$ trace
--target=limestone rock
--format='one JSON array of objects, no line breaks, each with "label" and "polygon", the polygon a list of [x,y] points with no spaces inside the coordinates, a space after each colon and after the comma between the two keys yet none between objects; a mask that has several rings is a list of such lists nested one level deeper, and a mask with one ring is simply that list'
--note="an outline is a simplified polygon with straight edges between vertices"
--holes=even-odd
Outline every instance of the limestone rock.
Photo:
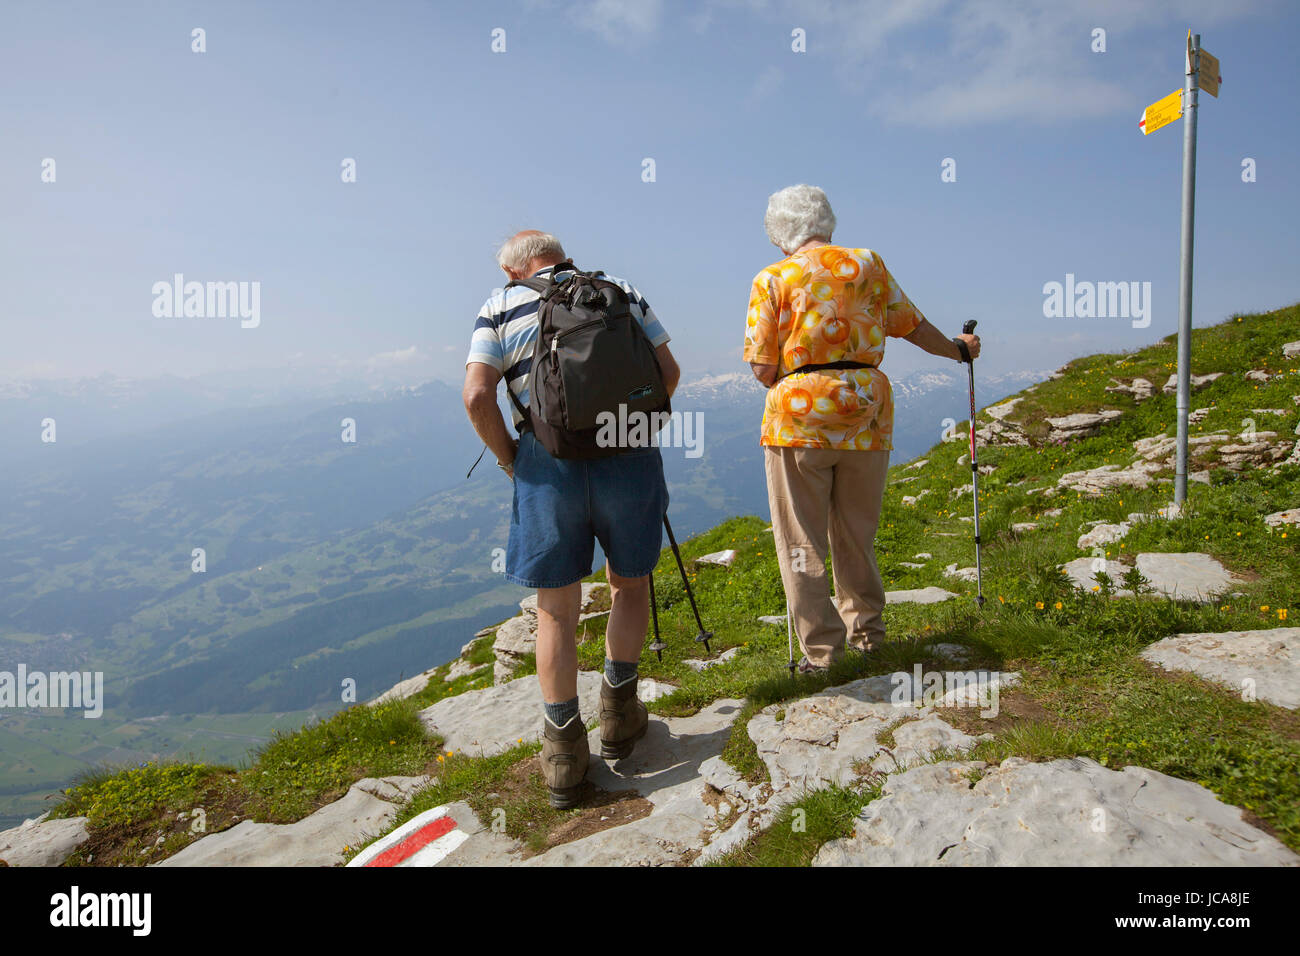
[{"label": "limestone rock", "polygon": [[1300,508],[1293,508],[1266,515],[1264,518],[1265,524],[1271,528],[1286,525],[1291,525],[1300,524]]},{"label": "limestone rock", "polygon": [[[696,672],[700,672],[727,662],[734,658],[741,648],[737,646],[724,651],[715,658],[709,659],[687,659],[683,661],[685,665]],[[784,617],[779,620],[784,627]]]},{"label": "limestone rock", "polygon": [[984,446],[1006,445],[1013,446],[1029,446],[1029,438],[1013,423],[996,420],[976,429],[976,435],[979,445]]},{"label": "limestone rock", "polygon": [[957,597],[957,595],[944,589],[933,586],[918,589],[910,589],[890,590],[886,592],[886,604],[912,603],[923,604],[930,604],[939,603]]},{"label": "limestone rock", "polygon": [[904,470],[918,469],[929,463],[929,459],[920,459],[906,466]]},{"label": "limestone rock", "polygon": [[1282,349],[1283,357],[1289,359],[1300,358],[1300,340],[1283,344]]},{"label": "limestone rock", "polygon": [[[1223,866],[1300,865],[1300,857],[1271,836],[1243,821],[1241,809],[1223,803],[1202,786],[1139,767],[1109,770],[1089,758],[1060,759],[1040,764],[1012,757],[993,769],[979,762],[949,761],[916,767],[886,780],[882,796],[862,808],[853,837],[828,842],[812,861],[816,866]],[[972,784],[972,774],[982,771],[984,776]]]},{"label": "limestone rock", "polygon": [[1148,579],[1156,592],[1178,600],[1207,602],[1236,585],[1238,580],[1219,562],[1208,554],[1194,552],[1190,553],[1140,553],[1136,559],[1137,569]]},{"label": "limestone rock", "polygon": [[1111,379],[1116,384],[1106,387],[1104,391],[1129,395],[1137,402],[1141,402],[1153,397],[1155,387],[1148,379],[1137,377],[1127,384],[1115,379]]},{"label": "limestone rock", "polygon": [[414,676],[400,681],[388,690],[367,702],[367,706],[373,706],[396,699],[404,699],[421,692],[428,684],[436,668],[432,668]]},{"label": "limestone rock", "polygon": [[738,556],[738,552],[731,549],[721,551],[703,555],[695,559],[697,563],[711,564],[729,568],[734,562]]},{"label": "limestone rock", "polygon": [[1065,440],[1099,435],[1102,424],[1122,416],[1122,411],[1107,409],[1103,409],[1095,413],[1077,413],[1062,417],[1045,419],[1051,428],[1047,437],[1049,441]]},{"label": "limestone rock", "polygon": [[[751,718],[747,730],[767,768],[774,792],[794,795],[829,785],[848,785],[870,773],[892,773],[939,750],[966,751],[974,747],[977,740],[946,723],[932,707],[921,706],[923,686],[915,685],[915,675],[904,672],[861,679],[797,700],[771,705]],[[973,671],[969,675],[989,689],[1000,685],[998,675]],[[954,688],[939,700],[946,704],[965,705],[958,697],[966,688]],[[885,747],[878,736],[894,724],[894,747]],[[1011,684],[1015,675],[1006,675]]]},{"label": "limestone rock", "polygon": [[1082,557],[1070,561],[1061,566],[1061,570],[1076,588],[1087,593],[1092,593],[1100,587],[1094,576],[1100,571],[1104,572],[1111,580],[1115,595],[1124,597],[1133,596],[1133,591],[1118,587],[1120,580],[1132,566],[1125,559],[1119,558],[1111,559],[1088,557]]},{"label": "limestone rock", "polygon": [[484,664],[473,664],[462,659],[457,659],[452,664],[444,678],[445,682],[451,682],[463,676],[473,673],[481,668],[487,666]]},{"label": "limestone rock", "polygon": [[[602,582],[584,582],[581,585],[580,613],[587,613],[591,605],[596,598],[608,591],[608,585]],[[535,616],[537,612],[537,592],[533,591],[519,602],[521,608],[525,613]]]},{"label": "limestone rock", "polygon": [[353,785],[344,797],[291,824],[258,823],[247,819],[224,831],[208,834],[157,865],[162,866],[332,866],[341,862],[347,846],[355,846],[382,831],[397,813],[398,804],[376,793],[403,798],[428,783],[431,778],[390,777],[379,780],[363,780]]},{"label": "limestone rock", "polygon": [[535,652],[537,619],[535,615],[524,613],[506,621],[497,630],[493,648],[496,661],[494,668],[494,680],[499,683],[504,680],[519,666],[525,656]]},{"label": "limestone rock", "polygon": [[1276,432],[1256,432],[1252,440],[1237,444],[1222,445],[1218,450],[1220,465],[1235,471],[1272,464],[1286,458],[1292,449],[1292,443],[1288,440],[1278,441]]},{"label": "limestone rock", "polygon": [[1300,708],[1300,627],[1214,633],[1185,633],[1166,638],[1142,650],[1142,657],[1168,670],[1191,671],[1206,679],[1226,686],[1237,693],[1244,693],[1248,686],[1253,688],[1254,697],[1290,709]]},{"label": "limestone rock", "polygon": [[1028,522],[1016,522],[1011,525],[1011,530],[1018,534],[1028,533],[1036,530],[1038,526],[1037,522],[1030,521]]},{"label": "limestone rock", "polygon": [[[472,756],[497,754],[515,746],[520,739],[527,741],[539,739],[542,728],[542,698],[537,675],[530,676],[440,700],[419,713],[427,729],[444,737],[446,749],[464,752]],[[578,688],[580,712],[584,721],[598,717],[598,701],[602,675],[593,671],[578,671]]]},{"label": "limestone rock", "polygon": [[1119,465],[1108,464],[1087,470],[1067,473],[1058,478],[1058,486],[1080,492],[1089,497],[1098,497],[1120,487],[1148,488],[1152,482],[1150,470],[1136,466],[1121,469]]},{"label": "limestone rock", "polygon": [[36,818],[27,820],[16,827],[0,832],[0,860],[12,867],[40,867],[61,865],[88,837],[87,817],[49,819],[46,813]]},{"label": "limestone rock", "polygon": [[[1212,383],[1225,373],[1219,372],[1202,375],[1191,374],[1190,379],[1191,391],[1198,391]],[[1162,391],[1167,394],[1175,394],[1177,390],[1178,377],[1176,373],[1172,373],[1162,388]]]},{"label": "limestone rock", "polygon": [[933,554],[926,552],[920,552],[913,555],[914,559],[927,561],[933,559]]},{"label": "limestone rock", "polygon": [[978,574],[976,567],[959,568],[955,562],[947,566],[944,571],[944,576],[973,583],[977,581]]},{"label": "limestone rock", "polygon": [[1004,421],[1009,414],[1014,410],[1015,406],[1023,400],[1020,396],[986,408],[984,412],[996,421]]},{"label": "limestone rock", "polygon": [[[703,763],[721,753],[743,701],[724,699],[713,702],[694,715],[680,718],[663,718],[652,715],[646,736],[638,744],[630,757],[612,764],[596,758],[591,762],[587,780],[608,791],[634,790],[654,806],[650,816],[558,846],[524,862],[523,866],[634,866],[680,864],[689,852],[700,849],[716,830],[714,811],[703,799],[706,783],[702,777]],[[599,730],[593,730],[590,739],[593,754],[599,753]]]},{"label": "limestone rock", "polygon": [[1255,381],[1265,383],[1269,381],[1271,377],[1266,369],[1253,369],[1246,372],[1244,377],[1249,381]]},{"label": "limestone rock", "polygon": [[1087,532],[1078,539],[1076,545],[1079,549],[1089,551],[1093,548],[1121,541],[1127,534],[1132,526],[1126,521],[1116,524],[1100,523]]}]

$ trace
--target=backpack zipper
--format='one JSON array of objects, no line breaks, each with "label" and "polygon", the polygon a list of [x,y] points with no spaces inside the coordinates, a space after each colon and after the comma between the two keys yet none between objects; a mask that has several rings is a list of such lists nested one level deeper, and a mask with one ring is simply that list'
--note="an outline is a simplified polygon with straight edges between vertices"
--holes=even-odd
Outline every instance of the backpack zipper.
[{"label": "backpack zipper", "polygon": [[604,325],[604,320],[599,319],[584,323],[556,334],[551,341],[550,355],[553,368],[558,367],[558,352],[559,340],[564,337],[593,327],[599,325]]}]

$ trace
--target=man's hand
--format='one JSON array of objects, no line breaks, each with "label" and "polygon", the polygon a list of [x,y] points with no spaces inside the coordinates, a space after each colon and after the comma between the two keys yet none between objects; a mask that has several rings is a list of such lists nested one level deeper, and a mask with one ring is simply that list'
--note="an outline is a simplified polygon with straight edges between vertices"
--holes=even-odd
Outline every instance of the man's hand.
[{"label": "man's hand", "polygon": [[[980,354],[980,339],[978,335],[970,334],[963,334],[956,336],[953,340],[954,343],[960,341],[965,343],[969,351],[971,360],[978,358]],[[958,348],[959,353],[961,348]]]},{"label": "man's hand", "polygon": [[514,462],[517,455],[519,444],[518,440],[513,440],[509,461],[504,461],[498,458],[498,465],[513,483],[514,477]]}]

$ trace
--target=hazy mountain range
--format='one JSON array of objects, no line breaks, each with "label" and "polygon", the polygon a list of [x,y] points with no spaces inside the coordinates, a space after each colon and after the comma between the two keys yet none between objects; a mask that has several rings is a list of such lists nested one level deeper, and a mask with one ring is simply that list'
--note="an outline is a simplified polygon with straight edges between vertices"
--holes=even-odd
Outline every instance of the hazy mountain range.
[{"label": "hazy mountain range", "polygon": [[[359,700],[455,655],[478,628],[506,617],[525,591],[505,582],[492,558],[506,544],[510,487],[488,456],[470,480],[464,474],[482,447],[466,421],[458,388],[437,381],[418,385],[267,382],[257,376],[128,380],[105,376],[73,382],[28,382],[0,387],[0,438],[6,450],[0,481],[0,670],[91,670],[105,673],[105,714],[96,721],[50,711],[0,711],[0,825],[29,812],[40,796],[92,762],[133,760],[191,751],[231,760],[273,730],[340,707],[343,681],[355,681]],[[674,408],[703,422],[701,456],[688,457],[684,448],[663,449],[671,496],[670,514],[679,540],[739,513],[767,514],[759,431],[764,390],[748,375],[730,372],[686,382],[674,397]],[[966,379],[957,368],[896,378],[896,460],[907,459],[932,445],[944,419],[966,419]],[[1028,373],[980,383],[982,405],[1043,376]],[[41,442],[42,420],[55,419],[57,442]],[[356,442],[343,441],[348,421],[354,424]]]}]

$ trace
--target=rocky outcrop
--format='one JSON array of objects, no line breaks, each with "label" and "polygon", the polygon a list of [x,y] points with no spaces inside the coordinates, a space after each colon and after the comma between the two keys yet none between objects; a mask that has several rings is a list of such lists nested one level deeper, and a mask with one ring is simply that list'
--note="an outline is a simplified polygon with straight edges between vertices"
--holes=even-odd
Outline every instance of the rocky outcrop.
[{"label": "rocky outcrop", "polygon": [[[520,742],[538,740],[542,729],[541,692],[537,675],[530,675],[506,683],[464,693],[438,701],[420,712],[420,719],[430,731],[443,737],[445,748],[474,756],[499,754]],[[602,674],[594,671],[578,671],[577,680],[580,712],[584,720],[597,718]],[[672,690],[672,686],[642,678],[638,688],[642,700],[652,700]]]},{"label": "rocky outcrop", "polygon": [[395,817],[402,802],[433,779],[427,776],[407,777],[366,778],[352,785],[344,797],[291,824],[258,823],[247,819],[224,831],[208,834],[155,866],[332,866],[340,864],[348,849],[378,834]]},{"label": "rocky outcrop", "polygon": [[1286,439],[1279,440],[1276,432],[1256,432],[1251,436],[1251,440],[1220,446],[1217,450],[1220,465],[1234,471],[1275,464],[1287,458],[1293,448],[1294,443]]},{"label": "rocky outcrop", "polygon": [[735,550],[728,549],[722,551],[706,554],[694,559],[696,563],[716,565],[729,568],[737,558],[738,554]]},{"label": "rocky outcrop", "polygon": [[1100,433],[1101,427],[1106,423],[1122,416],[1122,412],[1111,409],[1103,409],[1093,413],[1077,413],[1062,417],[1045,419],[1050,427],[1047,437],[1047,441],[1063,441],[1094,436]]},{"label": "rocky outcrop", "polygon": [[867,804],[856,819],[853,837],[828,842],[812,861],[814,866],[1223,866],[1300,865],[1300,858],[1277,840],[1245,821],[1240,809],[1223,803],[1202,786],[1137,766],[1112,771],[1084,757],[1035,764],[1013,756],[994,768],[977,761],[948,761],[915,768],[886,780],[881,797]]},{"label": "rocky outcrop", "polygon": [[1063,474],[1058,480],[1059,487],[1079,492],[1089,497],[1099,497],[1121,487],[1134,487],[1142,490],[1151,486],[1153,473],[1162,470],[1163,465],[1144,462],[1139,462],[1127,467],[1112,464],[1104,465],[1091,469]]},{"label": "rocky outcrop", "polygon": [[974,567],[960,567],[955,563],[947,566],[944,570],[944,576],[972,583],[976,582],[978,578],[978,570]]},{"label": "rocky outcrop", "polygon": [[[1191,392],[1199,391],[1223,376],[1223,372],[1216,372],[1203,375],[1191,374],[1190,379]],[[1176,373],[1170,375],[1161,390],[1166,394],[1173,394],[1177,392],[1178,377]]]},{"label": "rocky outcrop", "polygon": [[1089,550],[1093,548],[1121,541],[1127,535],[1132,525],[1126,521],[1116,524],[1098,523],[1078,539],[1076,545],[1080,550]]},{"label": "rocky outcrop", "polygon": [[[1216,559],[1205,553],[1172,553],[1142,552],[1130,563],[1130,558],[1119,556],[1112,558],[1078,558],[1061,566],[1062,571],[1079,590],[1093,592],[1098,587],[1094,575],[1101,569],[1116,586],[1120,578],[1134,566],[1146,579],[1153,593],[1177,600],[1207,603],[1240,583],[1236,577]],[[1115,589],[1113,597],[1132,596],[1131,590]]]},{"label": "rocky outcrop", "polygon": [[1208,602],[1235,586],[1239,582],[1220,562],[1206,553],[1140,553],[1136,559],[1137,570],[1150,581],[1156,592],[1177,600]]},{"label": "rocky outcrop", "polygon": [[1151,398],[1154,394],[1155,386],[1147,379],[1138,377],[1127,383],[1111,378],[1114,384],[1105,388],[1106,392],[1131,395],[1135,402],[1141,402]]},{"label": "rocky outcrop", "polygon": [[1268,514],[1264,518],[1265,524],[1271,528],[1300,524],[1300,508],[1294,508]]},{"label": "rocky outcrop", "polygon": [[0,861],[12,867],[59,866],[89,837],[87,827],[88,817],[50,819],[47,813],[36,818],[27,820],[16,827],[0,832]]},{"label": "rocky outcrop", "polygon": [[[538,621],[537,616],[537,595],[535,591],[520,601],[521,614],[502,623],[497,629],[493,648],[495,659],[493,676],[494,682],[499,684],[508,681],[526,657],[535,652]],[[608,611],[593,612],[589,610],[600,595],[608,592],[608,586],[602,583],[582,582],[579,624],[592,618],[606,615]]]},{"label": "rocky outcrop", "polygon": [[1141,656],[1167,670],[1190,671],[1208,680],[1221,684],[1249,700],[1264,700],[1289,709],[1300,707],[1300,627],[1209,633],[1188,633],[1173,635],[1145,648]]}]

